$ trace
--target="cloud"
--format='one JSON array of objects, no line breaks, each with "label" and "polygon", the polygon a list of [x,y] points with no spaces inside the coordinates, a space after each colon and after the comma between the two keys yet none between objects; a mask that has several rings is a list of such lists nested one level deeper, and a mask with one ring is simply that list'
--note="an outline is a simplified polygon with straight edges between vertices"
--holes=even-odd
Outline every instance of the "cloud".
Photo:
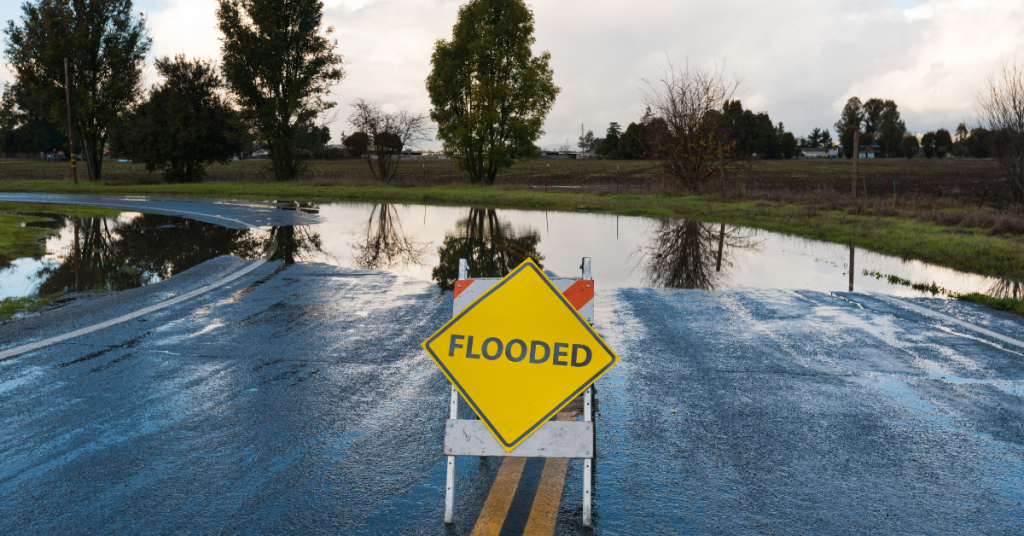
[{"label": "cloud", "polygon": [[[551,0],[532,3],[536,20],[536,52],[550,51],[556,84],[563,89],[546,122],[543,146],[574,145],[582,125],[600,135],[611,121],[627,124],[643,115],[642,89],[660,76],[668,58],[706,65],[725,63],[727,71],[742,78],[746,90],[741,96],[747,108],[767,112],[799,136],[816,127],[831,127],[848,97],[895,99],[912,131],[921,132],[941,127],[952,128],[973,110],[973,91],[1001,59],[1024,53],[1024,0],[869,0],[853,3],[836,0],[724,1],[699,3],[658,0],[627,2],[608,0]],[[430,104],[424,85],[434,41],[450,38],[461,0],[325,0],[324,23],[334,27],[340,53],[345,54],[347,78],[334,89],[340,118],[331,128],[335,140],[348,127],[349,103],[360,97],[388,106],[427,114]],[[216,0],[169,0],[148,10],[155,56],[183,52],[190,56],[219,57],[220,43],[215,17]]]}]

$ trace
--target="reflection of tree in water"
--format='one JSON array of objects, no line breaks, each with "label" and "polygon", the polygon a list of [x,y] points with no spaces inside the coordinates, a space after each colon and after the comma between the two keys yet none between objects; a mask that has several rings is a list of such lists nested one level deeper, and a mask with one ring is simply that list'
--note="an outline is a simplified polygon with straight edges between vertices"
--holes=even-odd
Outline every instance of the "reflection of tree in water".
[{"label": "reflection of tree in water", "polygon": [[508,223],[501,223],[495,210],[472,208],[466,218],[457,222],[455,231],[446,235],[442,245],[438,248],[439,264],[432,272],[432,276],[442,291],[454,289],[454,282],[458,276],[458,259],[467,258],[470,277],[503,277],[527,258],[531,258],[540,265],[544,258],[536,249],[540,241],[540,235],[532,229],[516,230]]},{"label": "reflection of tree in water", "polygon": [[996,298],[1001,298],[1024,299],[1024,284],[1020,281],[1009,279],[1000,279],[988,290],[987,294]]},{"label": "reflection of tree in water", "polygon": [[721,271],[723,258],[733,250],[754,248],[760,245],[744,234],[740,228],[732,227],[688,219],[671,220],[667,219],[661,221],[649,245],[639,248],[638,253],[642,256],[643,271],[642,284],[655,287],[714,290],[726,274]]},{"label": "reflection of tree in water", "polygon": [[352,246],[357,253],[354,258],[354,266],[364,269],[378,269],[399,266],[422,265],[427,246],[405,236],[395,208],[389,204],[380,204],[373,207],[366,228],[365,240]]},{"label": "reflection of tree in water", "polygon": [[324,254],[322,240],[319,234],[311,231],[306,226],[283,226],[279,227],[272,227],[264,243],[266,251],[270,253],[269,260],[283,260],[286,266],[293,264],[298,260],[304,260],[312,258],[317,253]]},{"label": "reflection of tree in water", "polygon": [[273,259],[284,259],[287,264],[303,253],[320,250],[320,235],[289,227],[275,227],[267,234],[251,229],[232,229],[213,224],[159,214],[144,214],[132,219],[109,220],[101,218],[80,218],[76,234],[72,216],[55,216],[65,225],[59,234],[72,233],[73,241],[57,266],[40,269],[39,275],[42,280],[39,291],[43,294],[81,290],[125,290],[168,278],[221,255],[234,255],[247,260],[262,257],[276,243]]}]

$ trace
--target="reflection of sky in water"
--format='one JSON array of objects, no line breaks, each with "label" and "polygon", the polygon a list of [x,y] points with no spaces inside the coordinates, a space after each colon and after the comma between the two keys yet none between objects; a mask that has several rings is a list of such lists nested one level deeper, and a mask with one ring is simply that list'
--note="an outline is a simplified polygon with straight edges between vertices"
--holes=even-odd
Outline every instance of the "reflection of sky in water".
[{"label": "reflection of sky in water", "polygon": [[[536,248],[549,275],[578,276],[581,257],[593,258],[593,275],[600,288],[642,286],[656,234],[666,227],[657,219],[599,214],[495,210],[499,224],[510,225],[517,236],[535,233],[541,238]],[[807,240],[764,231],[727,226],[721,273],[711,273],[715,288],[745,287],[847,291],[849,282],[848,269],[850,251],[847,246]],[[389,270],[417,279],[432,280],[432,271],[440,262],[438,250],[447,236],[463,228],[457,224],[469,215],[470,208],[405,205],[395,205],[390,212],[392,230],[422,253],[419,264],[392,266]],[[923,263],[857,250],[855,254],[855,290],[914,297],[928,294],[862,275],[864,270],[896,275],[914,282],[932,283],[957,292],[986,291],[998,280]],[[300,260],[318,261],[352,268],[360,250],[381,223],[373,204],[340,203],[320,205],[319,213],[324,223],[302,230],[322,239],[322,253],[300,256]],[[74,233],[70,224],[46,240],[46,254],[42,260],[22,259],[0,273],[0,298],[31,295],[39,289],[39,269],[65,261],[73,252]],[[710,224],[714,242],[703,242],[704,254],[716,255],[719,224]],[[128,211],[116,219],[127,224],[142,215]],[[254,236],[267,238],[269,229],[256,230]],[[167,274],[152,274],[146,282],[155,282]],[[113,231],[115,220],[107,220]]]},{"label": "reflection of sky in water", "polygon": [[0,271],[0,300],[8,298],[29,296],[36,293],[42,280],[38,275],[39,271],[46,266],[56,266],[56,262],[48,260],[37,260],[30,258],[21,258],[13,261],[9,267]]}]

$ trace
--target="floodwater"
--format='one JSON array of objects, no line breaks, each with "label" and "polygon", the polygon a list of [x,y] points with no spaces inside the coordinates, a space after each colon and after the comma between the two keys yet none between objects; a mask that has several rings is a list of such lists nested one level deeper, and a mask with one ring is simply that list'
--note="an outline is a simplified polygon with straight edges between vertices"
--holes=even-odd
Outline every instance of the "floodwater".
[{"label": "floodwater", "polygon": [[319,211],[323,224],[306,226],[233,229],[172,216],[126,212],[113,219],[61,217],[43,224],[60,230],[46,240],[46,253],[41,259],[19,259],[0,271],[0,299],[58,292],[122,290],[162,280],[220,255],[230,254],[249,259],[265,256],[291,262],[324,262],[344,267],[387,271],[436,283],[440,289],[451,290],[460,258],[469,259],[470,278],[502,276],[528,256],[539,262],[551,276],[578,276],[581,257],[591,257],[597,288],[628,287],[691,288],[711,291],[736,287],[816,290],[826,292],[856,290],[903,296],[929,296],[933,294],[890,282],[876,274],[892,275],[914,283],[934,284],[953,292],[981,292],[999,296],[1021,296],[1021,283],[957,271],[917,261],[906,261],[860,249],[731,225],[684,219],[660,219],[597,214],[407,205],[338,203],[306,206],[304,210]]}]

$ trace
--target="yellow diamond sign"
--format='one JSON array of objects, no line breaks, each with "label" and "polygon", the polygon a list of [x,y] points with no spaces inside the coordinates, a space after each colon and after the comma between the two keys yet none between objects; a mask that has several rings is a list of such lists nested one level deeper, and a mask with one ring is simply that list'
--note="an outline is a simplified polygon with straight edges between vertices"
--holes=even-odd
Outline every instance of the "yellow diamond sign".
[{"label": "yellow diamond sign", "polygon": [[423,343],[423,347],[507,452],[511,451],[619,361],[617,356],[532,260],[527,260],[459,313]]}]

